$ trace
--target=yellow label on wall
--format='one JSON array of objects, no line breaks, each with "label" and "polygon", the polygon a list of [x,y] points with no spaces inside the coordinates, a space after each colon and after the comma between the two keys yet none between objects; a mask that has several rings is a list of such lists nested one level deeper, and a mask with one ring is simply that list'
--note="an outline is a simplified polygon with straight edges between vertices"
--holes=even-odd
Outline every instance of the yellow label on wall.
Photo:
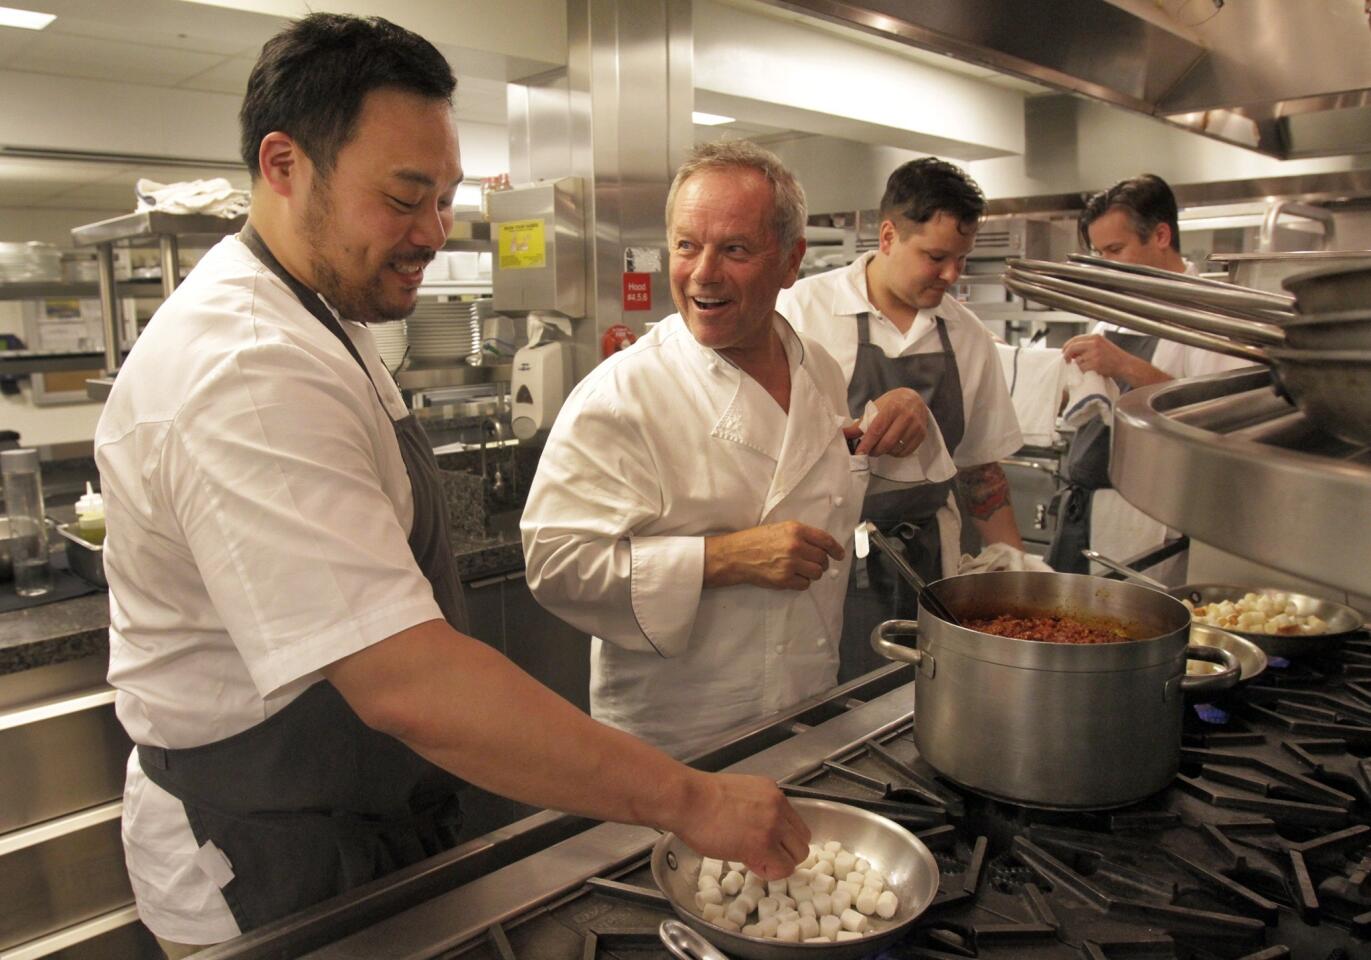
[{"label": "yellow label on wall", "polygon": [[540,219],[519,221],[503,222],[498,225],[498,269],[507,270],[541,268],[546,266],[544,221]]}]

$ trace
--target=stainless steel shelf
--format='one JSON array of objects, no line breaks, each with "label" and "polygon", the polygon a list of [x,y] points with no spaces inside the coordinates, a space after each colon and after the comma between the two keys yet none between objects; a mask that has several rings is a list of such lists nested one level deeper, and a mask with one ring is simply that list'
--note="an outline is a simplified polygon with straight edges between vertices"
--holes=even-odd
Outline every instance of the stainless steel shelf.
[{"label": "stainless steel shelf", "polygon": [[[47,298],[93,298],[100,295],[98,282],[60,282],[34,282],[0,283],[0,300],[40,299]],[[163,296],[160,278],[120,281],[115,285],[119,295],[151,298]]]},{"label": "stainless steel shelf", "polygon": [[206,237],[218,237],[237,232],[247,220],[245,216],[231,219],[199,214],[172,214],[154,211],[141,211],[73,228],[71,234],[75,245],[84,246],[138,239],[154,240],[164,236],[183,238],[195,236]]},{"label": "stainless steel shelf", "polygon": [[452,280],[425,282],[418,288],[420,297],[452,295],[490,295],[492,291],[492,281],[488,278],[476,280]]},{"label": "stainless steel shelf", "polygon": [[102,369],[106,356],[101,352],[10,351],[0,351],[0,375],[19,375],[68,371]]},{"label": "stainless steel shelf", "polygon": [[1266,368],[1248,368],[1208,377],[1165,383],[1128,392],[1116,406],[1110,476],[1122,496],[1145,513],[1215,547],[1273,568],[1359,594],[1371,593],[1371,448],[1350,444],[1322,432],[1289,402],[1275,394]]}]

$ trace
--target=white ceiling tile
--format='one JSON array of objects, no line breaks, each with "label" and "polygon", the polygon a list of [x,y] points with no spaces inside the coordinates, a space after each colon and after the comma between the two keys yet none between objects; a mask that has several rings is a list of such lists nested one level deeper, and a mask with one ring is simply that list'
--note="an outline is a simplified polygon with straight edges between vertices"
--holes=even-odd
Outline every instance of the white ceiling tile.
[{"label": "white ceiling tile", "polygon": [[185,51],[232,56],[249,55],[255,58],[262,44],[275,30],[264,29],[261,41],[247,42],[243,36],[222,36],[215,33],[211,22],[206,21],[203,28],[195,28],[193,32],[161,31],[130,23],[105,22],[94,19],[77,19],[61,16],[44,32],[77,36],[104,41],[122,42]]},{"label": "white ceiling tile", "polygon": [[218,64],[223,59],[219,55],[68,35],[45,32],[11,60],[7,66],[11,69],[89,78],[158,85],[173,85],[186,78],[201,73]]},{"label": "white ceiling tile", "polygon": [[237,95],[242,96],[246,90],[247,80],[256,61],[237,58],[229,58],[202,72],[179,83],[180,88]]},{"label": "white ceiling tile", "polygon": [[8,27],[0,27],[0,67],[7,66],[10,60],[19,54],[35,41],[38,35],[35,31],[24,29]]}]

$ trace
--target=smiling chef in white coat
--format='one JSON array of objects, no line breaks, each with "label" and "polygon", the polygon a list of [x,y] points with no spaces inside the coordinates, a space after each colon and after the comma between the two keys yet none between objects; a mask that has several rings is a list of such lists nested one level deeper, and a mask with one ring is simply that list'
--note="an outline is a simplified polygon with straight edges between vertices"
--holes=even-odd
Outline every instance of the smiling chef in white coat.
[{"label": "smiling chef in white coat", "polygon": [[678,309],[638,342],[600,365],[574,389],[551,431],[522,519],[529,584],[540,604],[592,635],[591,714],[680,756],[691,755],[732,727],[819,693],[835,684],[851,541],[867,483],[866,458],[849,455],[844,376],[833,359],[774,312],[778,292],[794,282],[804,250],[805,203],[801,187],[772,154],[746,142],[703,145],[678,172],[668,197],[667,220],[672,294]]}]

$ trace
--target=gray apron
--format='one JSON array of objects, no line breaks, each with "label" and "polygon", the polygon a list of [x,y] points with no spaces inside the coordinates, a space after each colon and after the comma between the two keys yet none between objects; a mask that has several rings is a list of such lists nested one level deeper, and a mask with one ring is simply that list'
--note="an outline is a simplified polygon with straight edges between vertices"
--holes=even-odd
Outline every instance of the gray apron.
[{"label": "gray apron", "polygon": [[[1089,573],[1089,563],[1080,552],[1090,545],[1091,504],[1094,490],[1111,487],[1108,473],[1111,443],[1111,428],[1098,416],[1079,426],[1062,459],[1062,475],[1067,485],[1055,495],[1052,509],[1057,517],[1057,525],[1045,556],[1046,562],[1057,572],[1084,574]],[[1131,355],[1150,363],[1158,343],[1158,337],[1111,329],[1102,335]],[[1128,392],[1128,385],[1119,383],[1121,392]]]},{"label": "gray apron", "polygon": [[[935,318],[941,351],[892,358],[870,342],[870,315],[864,312],[857,315],[857,353],[848,389],[849,411],[854,418],[860,418],[866,403],[898,387],[912,388],[921,396],[936,422],[951,455],[964,437],[965,421],[962,382],[944,319]],[[887,559],[874,550],[865,561],[855,559],[844,609],[844,626],[841,647],[840,683],[887,663],[870,648],[869,634],[880,622],[893,618],[916,619],[918,602],[912,589],[894,571]],[[941,552],[936,513],[945,505],[955,479],[868,494],[861,515],[904,547],[906,558],[927,581],[941,578]]]},{"label": "gray apron", "polygon": [[[169,749],[138,745],[139,762],[149,779],[182,801],[198,845],[213,842],[226,856],[235,875],[221,890],[239,926],[244,932],[455,846],[462,821],[457,793],[463,782],[417,755],[399,741],[365,725],[329,681],[319,681],[268,720],[228,738],[195,748]],[[409,545],[448,623],[465,632],[466,614],[447,533],[446,507],[438,467],[422,430],[412,414],[393,424],[413,491],[414,519]],[[249,224],[239,236],[258,259],[287,284],[307,310],[340,340],[365,371],[364,362],[332,313],[315,294],[284,270]]]}]

